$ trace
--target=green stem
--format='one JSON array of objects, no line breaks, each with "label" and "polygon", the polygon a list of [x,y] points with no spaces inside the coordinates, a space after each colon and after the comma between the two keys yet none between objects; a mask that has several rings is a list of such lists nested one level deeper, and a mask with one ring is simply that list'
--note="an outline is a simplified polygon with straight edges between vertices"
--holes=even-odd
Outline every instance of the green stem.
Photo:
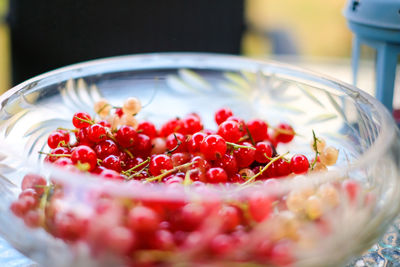
[{"label": "green stem", "polygon": [[57,130],[62,130],[70,132],[78,132],[78,130],[76,129],[71,129],[60,127],[58,127]]},{"label": "green stem", "polygon": [[240,185],[242,186],[246,185],[252,182],[259,176],[263,174],[272,164],[273,163],[278,160],[282,158],[288,154],[290,152],[286,152],[286,153],[274,158],[272,158],[270,162],[265,166],[256,174],[248,179],[247,181]]},{"label": "green stem", "polygon": [[256,145],[254,140],[247,126],[248,125],[245,125],[246,131],[248,135],[248,136],[250,139],[251,143],[255,146]]},{"label": "green stem", "polygon": [[313,138],[313,148],[316,153],[315,152],[315,156],[314,160],[311,165],[311,170],[313,170],[317,161],[319,153],[317,143],[319,141],[315,134],[314,130],[312,130]]},{"label": "green stem", "polygon": [[40,151],[37,153],[47,155],[53,157],[71,157],[71,155],[69,154],[53,154]]},{"label": "green stem", "polygon": [[121,172],[124,174],[129,174],[133,171],[148,163],[150,161],[150,157],[149,156],[146,160],[139,164],[133,167],[126,171]]},{"label": "green stem", "polygon": [[161,179],[183,168],[191,166],[195,162],[190,162],[188,163],[187,163],[177,166],[172,169],[168,170],[157,176],[152,177],[148,178],[145,180],[146,182],[161,181]]},{"label": "green stem", "polygon": [[80,118],[76,116],[73,117],[83,122],[90,123],[88,124],[92,125],[95,123],[93,121]]},{"label": "green stem", "polygon": [[226,142],[227,145],[231,146],[235,149],[242,148],[256,150],[256,148],[249,146],[240,145],[230,142]]}]

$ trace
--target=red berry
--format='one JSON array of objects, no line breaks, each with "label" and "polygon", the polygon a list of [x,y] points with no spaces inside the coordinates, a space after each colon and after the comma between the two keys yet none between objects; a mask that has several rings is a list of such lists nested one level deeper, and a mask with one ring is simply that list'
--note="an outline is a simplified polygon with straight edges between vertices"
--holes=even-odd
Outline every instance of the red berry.
[{"label": "red berry", "polygon": [[190,115],[186,116],[182,121],[182,126],[184,134],[189,134],[187,135],[193,134],[202,130],[203,128],[203,126],[199,117],[194,115]]},{"label": "red berry", "polygon": [[217,134],[224,138],[226,141],[236,143],[243,136],[243,132],[240,128],[239,122],[238,124],[237,122],[230,120],[226,121],[225,121],[219,125],[218,129]]},{"label": "red berry", "polygon": [[187,142],[187,149],[190,153],[194,154],[195,153],[200,152],[200,146],[203,141],[207,135],[207,134],[200,132],[196,132],[198,133],[193,134],[189,140]]},{"label": "red berry", "polygon": [[62,130],[58,130],[53,132],[48,136],[48,138],[47,143],[50,148],[54,149],[58,147],[60,145],[66,146],[69,143],[70,137],[68,132]]},{"label": "red berry", "polygon": [[83,170],[90,171],[96,168],[97,164],[97,157],[95,152],[90,147],[83,145],[77,147],[72,151],[71,155],[71,159],[74,164],[77,165],[80,170]]},{"label": "red berry", "polygon": [[258,191],[252,193],[249,198],[248,204],[249,206],[249,210],[250,214],[255,221],[257,222],[261,222],[269,217],[272,211],[272,206],[273,200],[262,192]]},{"label": "red berry", "polygon": [[115,135],[115,137],[117,141],[122,147],[127,148],[132,147],[134,146],[136,141],[137,141],[137,133],[134,128],[130,126],[124,125],[119,128]]},{"label": "red berry", "polygon": [[26,174],[23,179],[21,185],[21,189],[24,190],[30,188],[34,190],[40,195],[44,192],[44,188],[43,187],[47,185],[47,183],[46,179],[39,175],[28,173],[30,174]]},{"label": "red berry", "polygon": [[111,140],[105,140],[96,145],[94,149],[98,158],[101,159],[103,159],[110,155],[116,155],[119,151],[119,150],[116,144]]},{"label": "red berry", "polygon": [[79,131],[75,133],[76,138],[79,143],[79,145],[85,145],[90,146],[90,147],[94,145],[92,141],[90,140],[89,135],[89,127],[85,127],[78,130]]},{"label": "red berry", "polygon": [[303,155],[299,154],[295,154],[291,159],[290,164],[290,168],[293,173],[298,174],[302,174],[307,172],[309,168],[309,163],[308,158]]},{"label": "red berry", "polygon": [[[72,122],[75,127],[79,129],[82,128],[88,127],[93,123],[89,123],[93,120],[92,119],[90,115],[88,113],[84,112],[78,112],[73,115],[73,117]],[[91,121],[90,122],[86,122],[89,121]]]},{"label": "red berry", "polygon": [[144,122],[140,122],[137,128],[137,130],[139,133],[147,135],[151,139],[157,137],[157,132],[156,128],[153,123],[146,121],[142,121]]},{"label": "red berry", "polygon": [[194,156],[190,161],[194,163],[191,166],[192,169],[198,169],[202,171],[204,171],[208,170],[211,166],[209,162],[202,157],[200,156]]},{"label": "red berry", "polygon": [[291,172],[291,167],[290,163],[285,160],[281,158],[274,162],[276,167],[276,173],[278,177],[286,176],[290,174]]},{"label": "red berry", "polygon": [[99,124],[94,124],[90,126],[88,130],[88,137],[92,142],[97,143],[98,143],[106,139],[107,135],[107,132],[105,127]]},{"label": "red berry", "polygon": [[186,140],[185,136],[179,133],[171,133],[166,139],[166,145],[168,150],[175,150],[172,152],[185,152],[186,150]]},{"label": "red berry", "polygon": [[227,174],[224,169],[217,167],[213,168],[211,168],[206,172],[206,176],[207,182],[212,183],[223,183],[227,182],[228,179]]},{"label": "red berry", "polygon": [[220,167],[224,169],[226,172],[228,176],[234,175],[234,174],[238,172],[238,168],[236,158],[232,155],[228,154],[224,154],[221,158],[216,160],[214,164],[216,167]]},{"label": "red berry", "polygon": [[183,126],[182,121],[178,118],[174,119],[171,119],[161,126],[160,131],[160,136],[165,137],[171,134],[172,133],[179,132],[182,130]]},{"label": "red berry", "polygon": [[[248,148],[237,148],[239,149],[235,149],[234,153],[237,163],[238,167],[241,169],[249,166],[254,162],[255,156],[256,151],[252,149]],[[239,144],[241,145],[251,147],[253,147],[251,143],[247,142],[243,142]]]},{"label": "red berry", "polygon": [[217,110],[215,114],[215,120],[218,125],[225,121],[226,121],[227,118],[233,115],[232,111],[228,108],[222,108],[218,110]]},{"label": "red berry", "polygon": [[293,140],[295,133],[292,127],[289,125],[285,123],[280,123],[276,128],[274,133],[275,139],[278,142],[284,143],[288,143]]},{"label": "red berry", "polygon": [[117,156],[113,155],[109,155],[102,161],[102,165],[107,168],[113,170],[117,172],[119,172],[121,171],[121,167],[120,158]]},{"label": "red berry", "polygon": [[259,119],[255,119],[257,120],[252,120],[247,123],[247,127],[254,141],[257,142],[262,141],[268,139],[268,127],[267,123]]},{"label": "red berry", "polygon": [[127,219],[127,224],[129,228],[135,231],[140,232],[151,232],[155,231],[158,227],[160,220],[156,212],[153,210],[149,208],[142,206],[137,206],[130,210],[128,214]]},{"label": "red berry", "polygon": [[166,155],[160,154],[152,157],[150,161],[149,168],[150,173],[154,176],[156,176],[162,173],[162,171],[164,171],[172,169],[173,167],[172,161],[170,157]]},{"label": "red berry", "polygon": [[138,156],[146,158],[150,153],[152,148],[152,144],[151,139],[149,136],[140,133],[140,134],[137,135],[137,140],[133,148],[131,149],[132,153]]},{"label": "red berry", "polygon": [[238,173],[236,173],[232,175],[228,178],[229,182],[234,183],[241,183],[245,182],[245,179]]},{"label": "red berry", "polygon": [[200,146],[200,150],[203,154],[207,160],[216,160],[217,158],[221,158],[225,153],[227,149],[227,146],[225,141],[221,136],[217,135],[208,135],[203,141]]},{"label": "red berry", "polygon": [[270,158],[271,158],[273,153],[273,149],[271,144],[269,142],[265,142],[258,142],[256,145],[256,147],[255,160],[260,163],[265,163],[269,162],[268,156]]},{"label": "red berry", "polygon": [[222,219],[223,223],[223,229],[226,231],[232,231],[239,225],[241,220],[240,215],[238,208],[231,206],[222,206],[221,210],[219,211],[219,215]]},{"label": "red berry", "polygon": [[191,157],[189,153],[183,153],[179,152],[171,155],[171,159],[173,164],[173,166],[178,166],[183,164],[189,162],[190,158]]}]

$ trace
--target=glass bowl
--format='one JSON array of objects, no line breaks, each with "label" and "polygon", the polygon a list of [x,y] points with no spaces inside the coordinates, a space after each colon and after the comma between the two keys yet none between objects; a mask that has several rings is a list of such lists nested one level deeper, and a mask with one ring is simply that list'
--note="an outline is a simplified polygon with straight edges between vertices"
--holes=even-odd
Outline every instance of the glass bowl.
[{"label": "glass bowl", "polygon": [[[177,53],[127,56],[91,61],[62,68],[33,78],[13,88],[1,96],[0,127],[0,234],[25,255],[46,266],[93,266],[126,265],[130,266],[199,265],[255,265],[337,266],[346,262],[372,245],[392,221],[399,211],[399,146],[398,131],[390,115],[377,100],[352,86],[328,77],[276,63],[226,55]],[[312,132],[340,151],[337,163],[326,171],[257,182],[249,185],[170,186],[159,184],[102,180],[92,175],[46,164],[40,151],[48,152],[47,135],[58,127],[73,128],[71,119],[76,111],[92,112],[95,101],[103,97],[116,106],[121,106],[124,100],[132,96],[139,98],[144,107],[137,117],[138,121],[149,119],[158,126],[169,119],[195,112],[202,117],[205,128],[215,129],[214,112],[221,107],[230,107],[236,115],[246,120],[260,118],[268,121],[270,128],[282,121],[289,123],[297,132],[291,144],[277,146],[278,153],[302,153],[311,159],[316,156],[309,144],[313,139]],[[30,228],[10,211],[10,205],[18,198],[23,177],[28,173],[38,173],[59,187],[44,187],[39,208],[46,227]],[[157,232],[126,232],[126,213],[139,206],[149,208],[160,214]],[[294,192],[301,193],[301,197],[324,199],[335,196],[335,205],[315,217],[306,212],[315,206],[296,206],[289,209],[288,200]],[[238,212],[238,217],[226,217],[229,212]]]}]

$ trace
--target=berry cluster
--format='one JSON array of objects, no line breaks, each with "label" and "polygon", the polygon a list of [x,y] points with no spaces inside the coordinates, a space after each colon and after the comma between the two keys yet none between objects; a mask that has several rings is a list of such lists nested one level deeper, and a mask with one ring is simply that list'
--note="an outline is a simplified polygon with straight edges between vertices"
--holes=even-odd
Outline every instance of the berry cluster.
[{"label": "berry cluster", "polygon": [[[67,183],[49,182],[42,176],[28,173],[22,181],[22,192],[17,200],[12,203],[10,210],[30,227],[42,227],[54,236],[72,244],[76,243],[87,244],[95,256],[100,258],[112,254],[122,258],[127,265],[150,266],[184,261],[203,263],[208,260],[219,262],[253,262],[282,266],[294,263],[304,242],[309,246],[325,236],[331,234],[329,217],[348,201],[355,205],[365,198],[359,184],[350,180],[340,183],[330,183],[284,192],[272,190],[279,184],[278,178],[300,175],[313,171],[320,171],[335,163],[338,157],[338,151],[331,147],[327,147],[324,140],[315,136],[312,145],[316,157],[309,161],[305,155],[296,154],[287,159],[288,153],[278,155],[277,148],[281,143],[288,143],[296,136],[292,126],[283,123],[273,128],[261,119],[246,121],[234,115],[230,109],[222,108],[215,113],[215,120],[218,126],[216,131],[205,129],[199,116],[195,114],[169,120],[158,129],[149,121],[138,122],[135,117],[142,107],[136,98],[128,98],[122,107],[113,107],[105,99],[96,103],[95,108],[97,119],[84,112],[75,113],[72,120],[75,129],[57,129],[48,136],[48,145],[52,150],[46,154],[45,161],[68,169],[96,174],[104,184],[104,191],[72,188]],[[125,181],[124,185],[131,191],[132,197],[122,196],[106,191],[107,183],[109,179]],[[221,196],[211,184],[221,184],[228,190],[231,184],[237,184],[232,190],[242,190],[241,194],[231,197]],[[159,183],[165,185],[159,195],[154,193],[154,186]],[[137,192],[152,192],[151,197],[133,197]]]},{"label": "berry cluster", "polygon": [[[140,102],[135,98],[129,98],[124,104],[122,108],[114,108],[104,100],[99,101],[95,106],[95,110],[102,120],[95,121],[88,113],[82,112],[75,113],[72,120],[75,130],[58,129],[50,134],[48,138],[48,145],[52,150],[47,154],[46,161],[62,166],[92,172],[105,178],[126,180],[135,179],[151,182],[183,183],[184,178],[188,176],[191,182],[199,181],[205,183],[243,183],[247,181],[262,180],[270,178],[287,176],[292,173],[297,174],[308,173],[310,166],[308,159],[303,155],[298,154],[289,159],[277,154],[276,149],[279,143],[288,143],[295,137],[295,132],[290,125],[283,123],[272,129],[265,121],[258,119],[251,120],[247,122],[233,114],[229,108],[222,108],[215,113],[215,120],[218,125],[217,131],[204,129],[201,119],[197,114],[190,114],[183,118],[175,118],[168,121],[158,129],[149,121],[136,122],[135,116],[140,110]],[[75,140],[72,144],[69,132],[75,132]]]}]

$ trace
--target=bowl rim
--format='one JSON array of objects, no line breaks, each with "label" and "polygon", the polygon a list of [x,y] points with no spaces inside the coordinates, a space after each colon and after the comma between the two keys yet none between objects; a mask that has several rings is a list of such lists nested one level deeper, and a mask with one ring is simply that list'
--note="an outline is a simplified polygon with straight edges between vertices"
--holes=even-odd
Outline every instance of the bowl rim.
[{"label": "bowl rim", "polygon": [[[222,66],[212,66],[213,62],[207,62],[211,60],[215,60],[219,62],[225,62],[240,64],[246,64],[257,69],[265,68],[269,66],[276,69],[280,69],[299,74],[309,76],[306,78],[315,78],[320,83],[324,81],[337,86],[336,90],[341,90],[356,101],[354,98],[364,98],[368,102],[370,106],[373,106],[380,117],[382,125],[377,137],[370,147],[355,160],[340,170],[341,173],[348,173],[355,169],[360,168],[381,157],[388,149],[391,143],[387,141],[396,138],[397,127],[393,119],[386,108],[375,98],[357,87],[324,74],[297,67],[292,65],[265,59],[256,59],[243,56],[239,56],[226,54],[210,53],[172,52],[167,52],[163,53],[151,53],[127,55],[103,58],[81,62],[52,70],[39,75],[25,81],[11,88],[0,96],[0,100],[1,108],[3,108],[3,102],[7,99],[21,90],[44,79],[72,71],[78,72],[93,67],[102,66],[105,64],[109,64],[127,61],[143,62],[148,61],[155,62],[160,59],[177,60],[183,59],[186,60],[197,60],[206,61],[205,66],[201,65],[197,67],[200,69],[203,67],[216,67],[221,70]],[[184,68],[178,64],[172,65],[160,65],[159,68]],[[135,69],[146,69],[139,66]],[[116,71],[123,71],[117,67]],[[351,97],[349,93],[354,94]]]}]

